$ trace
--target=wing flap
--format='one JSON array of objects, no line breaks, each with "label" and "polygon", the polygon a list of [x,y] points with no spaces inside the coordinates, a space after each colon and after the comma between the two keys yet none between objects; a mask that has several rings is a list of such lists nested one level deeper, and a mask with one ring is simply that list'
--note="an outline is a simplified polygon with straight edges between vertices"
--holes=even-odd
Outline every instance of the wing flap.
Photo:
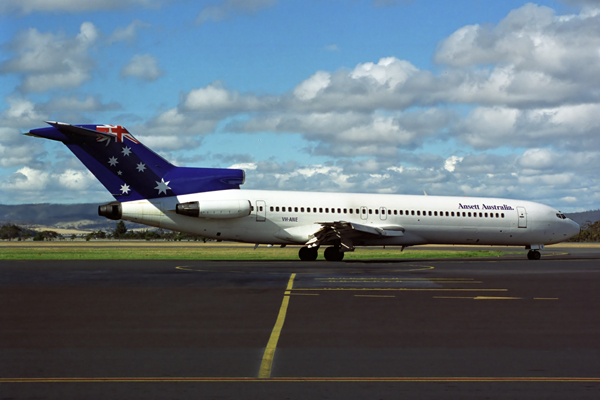
[{"label": "wing flap", "polygon": [[342,247],[343,251],[354,251],[353,240],[359,237],[367,235],[394,237],[399,237],[404,235],[404,228],[398,225],[387,225],[383,226],[367,225],[342,221],[335,221],[333,222],[319,222],[321,228],[313,234],[313,237],[305,244],[309,247],[315,247],[322,244],[335,243],[339,241]]}]

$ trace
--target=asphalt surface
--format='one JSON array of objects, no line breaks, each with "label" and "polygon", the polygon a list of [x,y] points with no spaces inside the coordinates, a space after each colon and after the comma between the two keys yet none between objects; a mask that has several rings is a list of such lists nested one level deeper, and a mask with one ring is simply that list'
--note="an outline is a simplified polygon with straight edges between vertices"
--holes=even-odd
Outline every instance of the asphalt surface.
[{"label": "asphalt surface", "polygon": [[195,399],[199,398],[358,399],[487,399],[596,399],[600,398],[600,249],[552,248],[538,261],[529,261],[523,256],[481,259],[324,262],[90,261],[0,261],[0,399]]}]

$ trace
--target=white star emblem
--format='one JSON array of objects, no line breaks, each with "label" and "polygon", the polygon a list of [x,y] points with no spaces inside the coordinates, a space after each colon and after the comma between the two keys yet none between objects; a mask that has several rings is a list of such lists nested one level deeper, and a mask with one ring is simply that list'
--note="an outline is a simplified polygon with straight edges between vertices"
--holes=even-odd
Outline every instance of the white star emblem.
[{"label": "white star emblem", "polygon": [[122,175],[122,171],[118,171],[117,173],[120,177]]},{"label": "white star emblem", "polygon": [[129,156],[131,153],[131,148],[130,148],[126,146],[122,149],[122,152],[124,156]]},{"label": "white star emblem", "polygon": [[116,157],[111,157],[108,162],[111,166],[115,167],[117,163],[118,165],[118,161]]},{"label": "white star emblem", "polygon": [[161,177],[161,182],[156,181],[157,185],[158,186],[153,189],[157,189],[160,196],[161,193],[167,194],[166,191],[172,189],[167,185],[171,182],[169,181],[165,182],[163,177],[162,179]]},{"label": "white star emblem", "polygon": [[129,185],[125,184],[124,184],[121,186],[121,190],[122,194],[128,194],[131,189],[130,189]]},{"label": "white star emblem", "polygon": [[137,165],[136,169],[140,172],[144,172],[144,171],[146,168],[146,166],[141,162]]}]

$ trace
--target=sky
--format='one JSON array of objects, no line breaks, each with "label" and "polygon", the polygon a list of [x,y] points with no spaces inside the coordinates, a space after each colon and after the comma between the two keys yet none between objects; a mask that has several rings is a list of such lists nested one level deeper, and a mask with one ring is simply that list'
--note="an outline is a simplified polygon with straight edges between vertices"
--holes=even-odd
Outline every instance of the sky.
[{"label": "sky", "polygon": [[210,0],[0,0],[0,204],[108,202],[113,198],[63,144],[22,135],[32,129],[46,126],[43,121],[122,125],[145,144],[178,166],[245,169],[247,189],[441,195],[499,197],[538,201],[568,212],[600,209],[600,0],[541,1],[533,4],[514,0],[495,2],[476,0]]}]

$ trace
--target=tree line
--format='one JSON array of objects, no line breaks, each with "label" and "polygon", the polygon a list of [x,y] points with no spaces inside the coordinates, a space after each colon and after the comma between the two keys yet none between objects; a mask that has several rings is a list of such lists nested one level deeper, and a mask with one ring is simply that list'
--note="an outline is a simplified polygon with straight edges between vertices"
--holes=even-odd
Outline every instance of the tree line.
[{"label": "tree line", "polygon": [[26,240],[41,241],[64,240],[73,240],[81,238],[87,241],[94,239],[136,240],[141,240],[198,241],[198,240],[206,242],[206,238],[195,235],[186,234],[167,230],[159,229],[128,230],[124,222],[119,220],[114,230],[104,230],[100,229],[81,235],[72,234],[70,235],[63,235],[51,230],[46,230],[40,231],[28,228],[21,227],[14,224],[5,224],[0,227],[0,240]]}]

